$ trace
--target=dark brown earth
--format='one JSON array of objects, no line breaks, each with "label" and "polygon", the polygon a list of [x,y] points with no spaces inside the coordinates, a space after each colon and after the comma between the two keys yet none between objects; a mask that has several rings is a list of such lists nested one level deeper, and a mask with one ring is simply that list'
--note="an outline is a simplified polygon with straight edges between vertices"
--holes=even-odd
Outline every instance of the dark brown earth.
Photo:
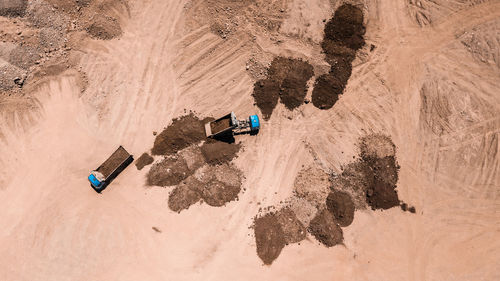
[{"label": "dark brown earth", "polygon": [[257,81],[254,85],[254,90],[253,95],[256,105],[260,108],[264,120],[269,120],[273,111],[277,104],[279,99],[280,85],[278,81],[267,79],[263,79]]},{"label": "dark brown earth", "polygon": [[277,258],[286,244],[285,236],[282,229],[277,216],[273,213],[269,213],[261,217],[255,218],[255,224],[254,228],[256,243],[257,250],[257,254],[264,264],[269,265]]},{"label": "dark brown earth", "polygon": [[354,216],[355,207],[350,195],[344,192],[338,191],[332,191],[328,196],[326,202],[327,209],[333,214],[336,220],[340,226],[344,227],[348,226],[353,222]]},{"label": "dark brown earth", "polygon": [[279,99],[284,104],[287,109],[292,110],[298,107],[304,103],[304,99],[307,93],[307,82],[314,74],[313,67],[308,63],[300,59],[277,57],[271,62],[267,78],[260,80],[255,83],[253,96],[257,105],[261,110],[264,119],[268,121]]},{"label": "dark brown earth", "polygon": [[330,109],[337,101],[339,97],[343,92],[352,73],[352,61],[354,60],[357,50],[364,46],[365,42],[363,36],[365,33],[365,28],[363,22],[363,12],[358,8],[349,4],[344,4],[336,10],[333,17],[325,26],[325,33],[323,41],[321,45],[326,57],[326,61],[332,66],[329,73],[318,77],[312,95],[312,102],[314,106],[320,109]]},{"label": "dark brown earth", "polygon": [[316,239],[324,245],[328,247],[334,246],[343,242],[343,233],[341,228],[336,221],[334,217],[328,210],[324,209],[319,211],[315,218],[311,221],[309,225],[308,230]]},{"label": "dark brown earth", "polygon": [[241,144],[230,143],[214,140],[207,140],[201,147],[201,151],[206,162],[207,163],[213,165],[229,162],[234,158],[241,148]]},{"label": "dark brown earth", "polygon": [[286,244],[296,243],[301,241],[306,238],[307,230],[297,218],[294,212],[289,208],[284,208],[276,212],[277,219],[283,231]]},{"label": "dark brown earth", "polygon": [[92,38],[104,40],[109,40],[117,37],[121,35],[122,31],[120,25],[116,19],[112,17],[99,14],[95,14],[90,20],[90,24],[86,29],[87,32]]},{"label": "dark brown earth", "polygon": [[153,156],[152,158],[148,153],[144,153],[136,160],[135,164],[138,170],[140,170],[146,166],[152,164],[154,160]]},{"label": "dark brown earth", "polygon": [[3,0],[1,1],[0,2],[0,16],[10,17],[14,17],[23,16],[25,12],[27,5],[27,0]]},{"label": "dark brown earth", "polygon": [[396,185],[398,178],[398,171],[399,167],[396,162],[394,156],[390,156],[382,158],[372,158],[364,159],[372,169],[373,173],[373,179],[370,186],[368,186],[366,193],[366,199],[369,206],[373,209],[388,209],[399,205],[400,201],[397,194]]},{"label": "dark brown earth", "polygon": [[160,155],[173,154],[180,150],[189,146],[189,145],[198,143],[206,138],[204,127],[205,120],[201,120],[193,114],[189,114],[173,120],[172,124],[170,125],[156,137],[152,151],[152,155]]},{"label": "dark brown earth", "polygon": [[231,118],[229,117],[216,121],[218,122],[211,122],[210,125],[212,132],[212,134],[214,134],[222,131],[230,127],[231,125]]},{"label": "dark brown earth", "polygon": [[153,165],[147,175],[147,185],[152,186],[169,186],[176,185],[180,183],[194,172],[190,171],[184,158],[183,158],[176,155],[167,157],[159,163]]}]

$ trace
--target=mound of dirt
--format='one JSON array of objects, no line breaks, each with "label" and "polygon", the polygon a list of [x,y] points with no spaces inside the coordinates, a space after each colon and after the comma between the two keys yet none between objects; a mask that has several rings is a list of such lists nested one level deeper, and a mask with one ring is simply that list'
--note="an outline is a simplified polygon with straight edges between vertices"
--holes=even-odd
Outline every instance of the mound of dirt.
[{"label": "mound of dirt", "polygon": [[373,185],[373,172],[371,168],[367,162],[361,160],[349,164],[345,167],[342,173],[332,179],[332,189],[344,192],[349,194],[354,203],[356,209],[367,209],[366,194],[369,186]]},{"label": "mound of dirt", "polygon": [[307,230],[299,220],[295,214],[291,209],[286,207],[280,210],[275,214],[282,229],[284,235],[285,243],[287,244],[296,243],[301,241],[306,238]]},{"label": "mound of dirt", "polygon": [[292,110],[298,107],[304,103],[304,99],[307,93],[307,82],[314,74],[313,67],[308,63],[300,59],[287,58],[281,57],[274,58],[268,71],[268,75],[266,79],[260,80],[255,83],[253,96],[257,106],[261,109],[264,119],[268,120],[277,104],[278,98],[284,104],[287,109]]},{"label": "mound of dirt", "polygon": [[329,73],[330,74],[324,74],[320,76],[316,79],[312,95],[312,102],[314,106],[320,109],[328,109],[332,108],[334,104],[338,101],[339,97],[344,91],[345,85],[340,81],[333,75]]},{"label": "mound of dirt", "polygon": [[105,16],[100,14],[96,14],[90,21],[90,23],[86,30],[87,32],[92,38],[104,40],[109,40],[117,37],[122,34],[122,30],[120,25],[118,21],[114,18],[109,16]]},{"label": "mound of dirt", "polygon": [[21,87],[25,79],[26,75],[26,71],[25,71],[6,62],[4,63],[0,63],[0,91],[6,91],[16,87]]},{"label": "mound of dirt", "polygon": [[136,160],[135,164],[138,170],[140,170],[146,166],[152,164],[154,160],[153,156],[152,158],[148,153],[144,153]]},{"label": "mound of dirt", "polygon": [[371,158],[381,158],[389,156],[395,156],[395,145],[388,136],[381,135],[377,134],[373,134],[362,138],[360,143],[361,155],[364,159]]},{"label": "mound of dirt", "polygon": [[273,111],[277,104],[279,99],[280,85],[278,81],[267,79],[263,79],[258,81],[254,84],[253,98],[254,96],[255,104],[260,108],[264,120],[269,120]]},{"label": "mound of dirt", "polygon": [[189,170],[194,171],[206,164],[205,163],[205,160],[198,145],[192,145],[178,152],[179,153],[177,154],[185,159]]},{"label": "mound of dirt", "polygon": [[176,212],[180,212],[183,210],[187,209],[192,205],[200,201],[201,199],[199,190],[202,184],[193,176],[190,176],[184,181],[180,184],[170,193],[168,201],[168,205],[171,210]]},{"label": "mound of dirt", "polygon": [[345,227],[350,225],[354,219],[354,215],[355,207],[350,195],[344,192],[336,191],[332,191],[328,196],[326,202],[327,209],[333,214],[336,220],[340,226]]},{"label": "mound of dirt", "polygon": [[349,4],[342,5],[335,11],[334,16],[325,26],[325,39],[330,40],[340,45],[345,46],[351,49],[356,50],[364,46],[365,42],[363,36],[365,33],[365,28],[363,24],[363,13],[361,9]]},{"label": "mound of dirt", "polygon": [[295,179],[294,186],[294,190],[297,197],[306,199],[308,201],[313,205],[317,207],[324,204],[330,190],[330,183],[328,174],[318,167],[314,166],[310,166],[303,169],[298,173]]},{"label": "mound of dirt", "polygon": [[264,264],[269,265],[279,256],[282,250],[286,246],[286,241],[285,236],[278,220],[278,218],[274,213],[270,213],[260,217],[254,219],[255,224],[254,228],[256,243],[257,250],[257,254]]},{"label": "mound of dirt", "polygon": [[184,158],[176,156],[169,156],[160,162],[153,165],[147,175],[147,185],[153,186],[168,186],[177,185],[194,172],[189,170],[186,162]]},{"label": "mound of dirt", "polygon": [[179,212],[198,202],[201,199],[209,205],[218,207],[223,206],[229,202],[236,200],[241,189],[242,179],[241,171],[233,165],[226,163],[218,166],[206,165],[196,170],[192,176],[190,176],[174,189],[169,198],[169,207],[174,211]]},{"label": "mound of dirt", "polygon": [[0,16],[9,17],[19,17],[24,15],[27,7],[27,0],[4,0],[0,1]]},{"label": "mound of dirt", "polygon": [[212,180],[201,188],[200,192],[203,199],[208,205],[216,207],[224,206],[225,204],[229,202],[237,199],[240,191],[240,186],[235,186],[229,185],[217,180]]},{"label": "mound of dirt", "polygon": [[27,46],[18,46],[12,50],[9,56],[8,61],[13,65],[23,69],[28,69],[36,64],[36,62],[40,60],[42,56],[40,50],[35,47]]},{"label": "mound of dirt", "polygon": [[239,151],[241,146],[239,144],[229,143],[219,141],[215,140],[209,140],[201,146],[201,152],[206,162],[207,163],[213,165],[225,163],[230,162],[236,155]]},{"label": "mound of dirt", "polygon": [[334,246],[343,242],[343,233],[341,227],[337,223],[334,217],[330,212],[324,209],[317,213],[315,218],[311,221],[309,225],[308,230],[316,239],[324,245],[328,247]]},{"label": "mound of dirt", "polygon": [[173,154],[180,150],[189,146],[200,142],[205,139],[204,121],[200,120],[193,114],[189,114],[173,120],[172,124],[164,130],[156,137],[152,151],[152,155],[158,155]]},{"label": "mound of dirt", "polygon": [[321,44],[326,60],[331,66],[330,73],[318,77],[312,95],[312,102],[314,106],[320,109],[330,109],[337,101],[339,97],[343,92],[352,73],[352,63],[355,58],[356,51],[364,46],[365,42],[363,36],[365,33],[365,28],[363,22],[363,12],[358,8],[349,4],[344,4],[336,10],[332,19],[325,25],[323,42]]}]

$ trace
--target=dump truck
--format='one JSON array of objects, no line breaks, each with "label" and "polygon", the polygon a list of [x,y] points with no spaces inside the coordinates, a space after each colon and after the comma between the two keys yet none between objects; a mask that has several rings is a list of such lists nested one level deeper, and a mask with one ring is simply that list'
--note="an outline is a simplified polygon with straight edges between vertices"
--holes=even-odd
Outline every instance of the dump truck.
[{"label": "dump truck", "polygon": [[111,156],[102,163],[97,169],[92,171],[88,177],[89,182],[90,182],[92,187],[98,192],[102,191],[106,186],[110,184],[112,180],[128,166],[133,160],[133,156],[126,151],[121,145],[111,155]]},{"label": "dump truck", "polygon": [[222,135],[227,134],[242,133],[246,132],[253,133],[257,133],[260,128],[260,123],[258,115],[251,115],[248,119],[244,120],[238,120],[234,112],[232,112],[220,118],[205,124],[205,131],[207,137],[212,138]]}]

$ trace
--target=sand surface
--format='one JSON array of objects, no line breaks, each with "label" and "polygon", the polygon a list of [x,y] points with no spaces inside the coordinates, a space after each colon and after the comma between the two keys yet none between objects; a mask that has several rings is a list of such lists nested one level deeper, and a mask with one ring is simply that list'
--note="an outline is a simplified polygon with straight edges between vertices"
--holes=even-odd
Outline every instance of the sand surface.
[{"label": "sand surface", "polygon": [[[261,114],[252,97],[255,76],[277,56],[299,58],[312,64],[316,76],[329,72],[320,44],[324,25],[341,1],[320,0],[266,1],[261,10],[234,5],[235,17],[223,18],[232,24],[222,29],[197,9],[214,1],[147,1],[129,1],[128,12],[119,18],[122,34],[112,40],[87,40],[78,48],[79,62],[41,80],[22,95],[0,94],[0,201],[3,209],[0,219],[0,280],[500,280],[500,83],[500,1],[420,1],[353,1],[364,11],[367,45],[358,52],[346,90],[331,110],[321,110],[308,103],[292,111],[279,103],[268,120],[262,120],[260,134],[235,136],[243,147],[234,161],[245,177],[239,199],[221,207],[195,205],[180,213],[169,210],[167,188],[146,186],[146,167],[140,171],[130,164],[101,195],[94,192],[86,178],[121,144],[137,158],[153,146],[154,134],[191,109],[203,117],[218,117],[233,111],[242,118],[255,113]],[[277,205],[291,196],[296,175],[305,166],[314,164],[330,173],[340,173],[359,153],[359,138],[372,133],[388,134],[394,143],[400,168],[397,189],[400,199],[416,207],[415,215],[395,207],[384,211],[356,210],[353,222],[343,230],[344,243],[327,249],[310,236],[299,244],[288,245],[270,266],[263,265],[256,252],[256,241],[251,226],[261,207]],[[7,26],[12,21],[2,17],[1,24]]]}]

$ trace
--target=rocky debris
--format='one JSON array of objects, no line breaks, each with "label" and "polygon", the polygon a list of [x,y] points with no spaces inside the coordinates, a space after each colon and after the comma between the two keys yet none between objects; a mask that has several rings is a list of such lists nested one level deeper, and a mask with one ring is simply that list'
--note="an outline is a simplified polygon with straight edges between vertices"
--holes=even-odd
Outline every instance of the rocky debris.
[{"label": "rocky debris", "polygon": [[26,70],[33,66],[41,59],[41,55],[40,50],[35,47],[29,46],[18,46],[10,52],[9,58],[9,62],[13,65]]},{"label": "rocky debris", "polygon": [[3,0],[1,1],[0,2],[0,16],[7,17],[20,17],[24,15],[26,10],[27,4],[27,0]]},{"label": "rocky debris", "polygon": [[309,225],[308,230],[318,241],[327,247],[331,247],[343,242],[343,233],[341,228],[336,221],[334,217],[328,210],[324,209],[319,211],[315,218],[311,222]]}]

